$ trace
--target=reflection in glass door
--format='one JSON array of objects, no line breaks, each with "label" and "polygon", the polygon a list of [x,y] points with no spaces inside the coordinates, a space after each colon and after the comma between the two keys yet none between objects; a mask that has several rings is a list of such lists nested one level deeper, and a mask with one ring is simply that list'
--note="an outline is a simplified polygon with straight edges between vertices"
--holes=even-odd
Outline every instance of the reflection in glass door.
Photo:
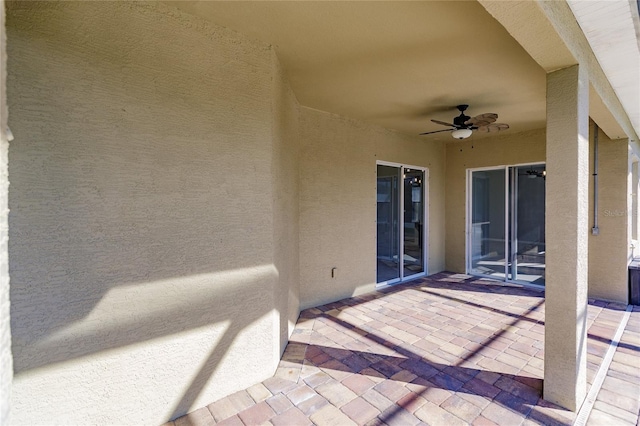
[{"label": "reflection in glass door", "polygon": [[425,217],[424,203],[425,193],[425,170],[417,168],[378,164],[377,169],[377,282],[389,284],[401,281],[409,277],[424,275],[425,271],[425,229],[424,225]]},{"label": "reflection in glass door", "polygon": [[472,274],[519,282],[525,282],[544,285],[545,277],[545,183],[546,173],[544,165],[527,165],[485,170],[474,170],[469,172],[469,216],[467,250],[468,271]]},{"label": "reflection in glass door", "polygon": [[498,278],[504,278],[506,273],[505,204],[505,169],[485,170],[472,172],[471,211],[470,242],[470,273],[478,275],[488,275]]},{"label": "reflection in glass door", "polygon": [[513,236],[510,275],[514,281],[524,281],[537,284],[544,285],[545,279],[545,191],[546,171],[544,165],[512,167],[510,171],[512,177],[513,217],[511,227],[511,232]]}]

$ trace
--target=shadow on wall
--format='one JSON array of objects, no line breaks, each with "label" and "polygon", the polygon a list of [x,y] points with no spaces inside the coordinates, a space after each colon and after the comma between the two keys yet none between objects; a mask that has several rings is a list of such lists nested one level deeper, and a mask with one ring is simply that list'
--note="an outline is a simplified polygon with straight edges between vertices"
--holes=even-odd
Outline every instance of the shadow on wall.
[{"label": "shadow on wall", "polygon": [[[275,336],[268,335],[277,314],[269,317],[274,310],[273,301],[264,293],[277,278],[277,271],[271,264],[257,267],[153,282],[111,287],[84,317],[63,325],[58,321],[55,327],[47,328],[41,321],[21,322],[22,315],[30,301],[15,297],[12,311],[18,313],[12,320],[14,362],[16,380],[21,374],[77,359],[82,362],[96,355],[108,356],[119,349],[130,361],[136,361],[141,342],[159,346],[168,340],[173,352],[164,359],[151,359],[156,368],[182,369],[191,380],[181,396],[176,394],[171,419],[189,412],[202,391],[214,374],[239,335],[254,326],[265,328],[265,339],[269,347],[261,349],[271,354]],[[78,304],[78,300],[69,300],[67,304],[52,304],[40,307],[40,317],[69,314],[68,318],[78,316],[71,308]],[[133,362],[126,375],[134,388],[139,377],[148,373]],[[210,347],[214,344],[206,357],[188,350],[194,344]],[[105,370],[102,385],[107,390],[115,378],[113,372]],[[32,339],[33,334],[43,335],[38,339]],[[263,319],[266,324],[259,324]]]}]

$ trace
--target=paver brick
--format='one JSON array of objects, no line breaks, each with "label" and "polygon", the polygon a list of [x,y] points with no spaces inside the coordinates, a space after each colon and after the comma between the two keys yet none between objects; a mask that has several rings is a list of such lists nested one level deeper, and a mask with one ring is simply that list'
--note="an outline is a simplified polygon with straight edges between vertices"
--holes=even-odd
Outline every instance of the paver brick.
[{"label": "paver brick", "polygon": [[299,409],[295,407],[292,407],[279,415],[274,417],[269,421],[275,426],[305,426],[312,425],[312,423],[308,417]]},{"label": "paver brick", "polygon": [[253,425],[260,425],[273,417],[275,413],[271,407],[267,404],[268,403],[264,401],[257,404],[252,407],[238,413],[238,417],[241,419],[244,424],[248,426]]},{"label": "paver brick", "polygon": [[463,399],[455,394],[454,394],[439,406],[452,414],[453,414],[466,422],[470,423],[481,413],[482,409],[479,407]]},{"label": "paver brick", "polygon": [[358,425],[349,418],[349,417],[334,406],[329,404],[321,408],[310,416],[310,420],[317,426],[329,426],[342,425],[346,426],[353,425]]},{"label": "paver brick", "polygon": [[459,397],[473,404],[482,409],[486,408],[486,407],[491,401],[491,399],[473,393],[469,393],[462,391],[456,393]]},{"label": "paver brick", "polygon": [[241,419],[236,415],[233,416],[228,418],[222,421],[217,423],[217,425],[224,426],[245,426]]},{"label": "paver brick", "polygon": [[271,407],[276,414],[280,414],[287,410],[293,406],[291,402],[284,394],[278,394],[266,399],[266,403]]},{"label": "paver brick", "polygon": [[637,413],[640,409],[640,399],[636,396],[635,398],[618,394],[607,389],[601,389],[598,394],[597,400],[602,401],[609,404],[613,406],[632,413]]},{"label": "paver brick", "polygon": [[383,411],[394,404],[394,403],[384,396],[372,388],[366,391],[362,395],[362,397],[379,410]]},{"label": "paver brick", "polygon": [[273,394],[261,383],[257,383],[247,389],[247,392],[256,403],[261,402],[271,396]]},{"label": "paver brick", "polygon": [[401,368],[396,365],[384,360],[375,363],[371,365],[371,367],[381,373],[384,377],[389,378],[395,374],[402,370]]},{"label": "paver brick", "polygon": [[591,412],[588,420],[588,424],[594,426],[609,426],[613,425],[618,426],[635,426],[636,422],[628,422],[622,419],[607,413],[594,408]]},{"label": "paver brick", "polygon": [[175,426],[209,426],[217,424],[209,410],[205,407],[204,407],[187,414],[187,415],[177,418],[174,422]]},{"label": "paver brick", "polygon": [[[318,371],[320,372],[315,373],[310,376],[303,379],[304,382],[309,386],[313,388],[328,382],[333,379],[326,373],[322,371]],[[293,389],[292,386],[288,391]]]},{"label": "paver brick", "polygon": [[377,383],[378,383],[386,379],[386,378],[383,374],[376,370],[370,367],[368,367],[361,371],[360,374],[365,376],[369,378],[371,380]]},{"label": "paver brick", "polygon": [[330,381],[315,388],[315,390],[325,398],[332,404],[339,408],[343,405],[349,402],[357,397],[355,393],[341,383],[333,381]]},{"label": "paver brick", "polygon": [[616,417],[625,421],[629,423],[635,424],[638,420],[638,414],[631,413],[629,412],[613,406],[602,401],[595,401],[593,408],[600,411]]},{"label": "paver brick", "polygon": [[217,423],[228,418],[238,413],[238,411],[228,398],[224,398],[206,406]]},{"label": "paver brick", "polygon": [[[640,382],[634,380],[633,382],[628,381],[613,377],[609,375],[604,379],[602,386],[603,389],[607,389],[613,392],[625,396],[640,395]],[[640,361],[637,368],[640,369]]]},{"label": "paver brick", "polygon": [[362,357],[357,354],[353,354],[348,357],[344,358],[342,361],[343,364],[348,367],[350,372],[357,373],[371,365],[369,361]]},{"label": "paver brick", "polygon": [[425,423],[432,425],[463,426],[468,424],[461,419],[438,406],[430,402],[428,402],[415,412],[415,416]]},{"label": "paver brick", "polygon": [[296,383],[279,377],[274,376],[263,381],[263,383],[269,390],[272,394],[276,394],[282,392],[286,392],[292,389],[298,385]]},{"label": "paver brick", "polygon": [[302,402],[308,399],[317,394],[312,388],[303,384],[289,391],[286,395],[289,400],[295,405],[297,405]]},{"label": "paver brick", "polygon": [[482,411],[482,415],[488,419],[500,425],[518,425],[522,423],[524,419],[524,416],[518,414],[504,407],[498,403],[492,402]]},{"label": "paver brick", "polygon": [[320,395],[316,394],[310,398],[299,403],[297,406],[306,416],[310,416],[315,412],[329,403],[329,401]]},{"label": "paver brick", "polygon": [[400,382],[409,383],[417,377],[417,375],[407,370],[402,370],[390,377],[390,379],[396,381]]},{"label": "paver brick", "polygon": [[420,420],[411,413],[399,406],[394,404],[379,415],[378,418],[385,422],[388,426],[411,426],[419,424]]},{"label": "paver brick", "polygon": [[505,376],[504,376],[494,383],[495,387],[499,388],[516,396],[520,398],[526,402],[530,404],[535,404],[540,398],[542,396],[540,391],[537,390],[515,380]]},{"label": "paver brick", "polygon": [[397,401],[397,405],[401,406],[404,409],[412,413],[414,413],[425,404],[427,400],[421,396],[413,392],[409,392],[409,393],[405,395]]},{"label": "paver brick", "polygon": [[342,381],[342,384],[346,386],[356,394],[359,395],[371,388],[376,384],[374,381],[367,377],[362,375],[355,374],[348,377]]},{"label": "paver brick", "polygon": [[242,391],[236,392],[232,394],[227,397],[234,407],[238,413],[239,412],[254,405],[255,401],[251,397],[247,391],[243,390]]},{"label": "paver brick", "polygon": [[507,408],[508,408],[517,413],[524,418],[528,415],[531,410],[532,406],[522,399],[506,391],[502,391],[494,398],[493,402],[498,403]]},{"label": "paver brick", "polygon": [[575,417],[575,414],[565,409],[542,399],[541,399],[535,407],[533,407],[528,417],[544,425],[556,426],[567,425],[571,425]]},{"label": "paver brick", "polygon": [[432,403],[438,405],[447,399],[452,395],[452,392],[447,390],[436,387],[430,387],[421,392],[420,395]]},{"label": "paver brick", "polygon": [[429,381],[433,383],[434,385],[443,389],[452,391],[456,391],[462,387],[464,383],[448,374],[444,373],[445,372],[441,372],[436,375],[430,378]]},{"label": "paver brick", "polygon": [[381,412],[363,398],[359,397],[344,405],[341,409],[348,417],[358,424],[365,424],[380,414]]},{"label": "paver brick", "polygon": [[442,370],[442,374],[446,374],[464,383],[470,380],[478,374],[480,371],[479,369],[459,366],[449,366]]},{"label": "paver brick", "polygon": [[519,370],[523,368],[527,363],[527,360],[524,360],[515,356],[504,353],[502,353],[496,357],[496,360],[516,368]]},{"label": "paver brick", "polygon": [[499,426],[498,424],[490,420],[483,416],[480,416],[475,419],[472,423],[473,426]]},{"label": "paver brick", "polygon": [[324,363],[319,366],[323,371],[332,377],[336,380],[340,381],[353,374],[352,373],[349,368],[341,362],[335,359],[333,359]]},{"label": "paver brick", "polygon": [[396,402],[405,395],[410,392],[406,387],[399,383],[391,380],[387,380],[377,384],[374,389],[387,398],[392,402]]}]

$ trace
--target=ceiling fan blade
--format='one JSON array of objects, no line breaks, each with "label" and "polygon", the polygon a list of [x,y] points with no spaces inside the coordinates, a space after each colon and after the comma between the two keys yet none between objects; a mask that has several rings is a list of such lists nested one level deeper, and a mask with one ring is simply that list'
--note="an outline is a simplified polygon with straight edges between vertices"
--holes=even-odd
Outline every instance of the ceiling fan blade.
[{"label": "ceiling fan blade", "polygon": [[500,131],[509,129],[509,125],[508,124],[500,123],[494,123],[487,125],[478,127],[478,131],[484,133],[492,133]]},{"label": "ceiling fan blade", "polygon": [[[465,124],[478,125],[478,126],[485,125],[492,123],[493,123],[497,120],[498,116],[497,114],[493,113],[483,113],[485,114],[478,115],[466,121]],[[484,123],[486,122],[488,124],[481,124],[479,123]]]},{"label": "ceiling fan blade", "polygon": [[437,124],[444,125],[452,127],[458,127],[454,125],[454,124],[432,119],[431,121]]},{"label": "ceiling fan blade", "polygon": [[444,132],[450,132],[455,129],[444,129],[446,130],[440,130],[428,132],[418,134],[420,135],[425,135],[437,133]]},{"label": "ceiling fan blade", "polygon": [[492,124],[492,122],[484,120],[476,120],[472,119],[465,122],[465,125],[470,126],[476,127],[487,126],[491,124]]}]

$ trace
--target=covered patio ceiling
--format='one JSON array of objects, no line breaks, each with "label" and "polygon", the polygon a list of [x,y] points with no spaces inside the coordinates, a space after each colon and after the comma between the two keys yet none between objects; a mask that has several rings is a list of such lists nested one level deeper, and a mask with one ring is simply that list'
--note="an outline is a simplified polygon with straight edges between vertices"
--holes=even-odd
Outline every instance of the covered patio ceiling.
[{"label": "covered patio ceiling", "polygon": [[[467,115],[473,116],[487,112],[499,113],[498,121],[511,125],[510,133],[545,127],[545,72],[491,15],[476,1],[370,2],[243,2],[181,1],[172,4],[184,11],[274,46],[299,102],[304,106],[350,117],[412,135],[446,128],[430,121],[434,119],[450,122],[457,113],[456,104],[470,104]],[[446,132],[425,136],[426,140],[453,140]],[[473,138],[481,138],[482,134],[476,133]]]}]

